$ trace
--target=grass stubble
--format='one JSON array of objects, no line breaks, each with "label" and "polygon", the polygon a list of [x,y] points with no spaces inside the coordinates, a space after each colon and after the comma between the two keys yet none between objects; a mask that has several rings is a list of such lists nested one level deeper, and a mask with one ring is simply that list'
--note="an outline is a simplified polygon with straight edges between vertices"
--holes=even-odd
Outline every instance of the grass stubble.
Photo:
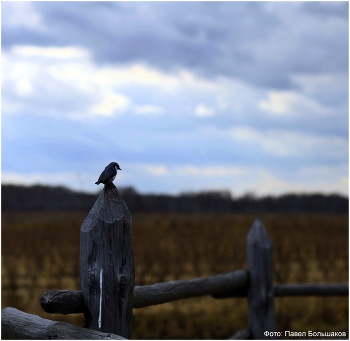
[{"label": "grass stubble", "polygon": [[[155,214],[133,214],[133,250],[136,274],[136,285],[146,285],[165,281],[214,275],[246,268],[246,236],[257,216],[252,214]],[[79,290],[79,259],[80,227],[88,212],[2,212],[2,309],[9,306],[46,318],[68,322],[79,325],[84,323],[82,314],[68,315],[47,314],[40,308],[40,297],[45,291],[53,289]],[[274,283],[348,283],[348,216],[325,214],[261,214],[260,218],[263,222],[273,243]],[[217,299],[207,296],[133,310],[133,339],[225,339],[248,326],[247,302],[245,298]],[[335,297],[284,297],[275,299],[276,331],[348,331],[348,296]]]}]

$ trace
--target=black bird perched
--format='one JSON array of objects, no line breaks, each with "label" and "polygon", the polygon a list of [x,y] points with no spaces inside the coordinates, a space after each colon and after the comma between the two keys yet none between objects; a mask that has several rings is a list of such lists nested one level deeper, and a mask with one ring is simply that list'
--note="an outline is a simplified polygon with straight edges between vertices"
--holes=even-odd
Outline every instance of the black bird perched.
[{"label": "black bird perched", "polygon": [[99,177],[97,182],[95,184],[99,185],[101,183],[106,184],[104,185],[111,183],[115,178],[117,174],[117,170],[121,170],[118,163],[114,162],[111,162],[104,170]]}]

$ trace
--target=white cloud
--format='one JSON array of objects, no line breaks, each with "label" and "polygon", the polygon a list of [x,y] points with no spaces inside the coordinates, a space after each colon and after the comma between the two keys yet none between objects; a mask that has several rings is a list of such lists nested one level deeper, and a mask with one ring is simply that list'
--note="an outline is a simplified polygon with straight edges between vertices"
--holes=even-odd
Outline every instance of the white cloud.
[{"label": "white cloud", "polygon": [[314,92],[318,88],[323,86],[323,85],[331,83],[334,78],[338,78],[337,81],[341,80],[341,78],[345,78],[347,76],[340,74],[336,75],[328,74],[318,74],[314,75],[306,74],[297,74],[292,76],[293,81],[297,83],[299,85],[301,85],[306,92],[310,93]]},{"label": "white cloud", "polygon": [[173,91],[180,86],[180,81],[179,77],[173,76],[141,64],[126,65],[128,66],[118,65],[111,67],[105,67],[95,70],[94,80],[100,85],[112,84],[120,86],[134,84],[134,85],[149,86],[153,86],[158,87],[166,91]]},{"label": "white cloud", "polygon": [[168,174],[169,172],[168,168],[166,166],[162,165],[143,164],[137,164],[135,168],[135,165],[134,168],[139,169],[148,173],[155,176],[163,176]]},{"label": "white cloud", "polygon": [[209,81],[197,77],[191,72],[184,70],[180,70],[176,73],[166,73],[141,63],[134,63],[136,64],[116,65],[113,67],[104,67],[97,70],[94,79],[99,84],[113,84],[121,86],[124,85],[136,85],[157,87],[163,91],[173,93],[184,88],[189,88],[196,89],[200,91],[213,91],[217,90],[217,83]]},{"label": "white cloud", "polygon": [[185,70],[181,70],[178,74],[178,76],[181,82],[181,85],[203,91],[217,91],[218,89],[217,82],[213,81],[206,80],[206,79],[195,76],[195,74],[189,71]]},{"label": "white cloud", "polygon": [[39,30],[43,29],[43,25],[41,16],[34,10],[33,6],[30,2],[20,1],[9,1],[6,6],[2,6],[2,25],[5,26],[12,27],[21,26]]},{"label": "white cloud", "polygon": [[[348,187],[344,182],[344,177],[337,173],[333,176],[323,177],[318,176],[317,166],[314,170],[313,178],[309,179],[303,179],[302,176],[303,170],[296,172],[297,179],[287,179],[284,177],[278,176],[272,172],[265,169],[255,169],[246,175],[247,177],[244,182],[246,188],[260,196],[269,194],[272,195],[280,195],[288,193],[313,193],[320,192],[329,194],[334,193],[339,193],[347,196],[349,192]],[[239,191],[243,194],[245,191]],[[242,188],[241,184],[238,185]],[[248,181],[249,177],[251,181]]]},{"label": "white cloud", "polygon": [[151,105],[143,105],[141,106],[136,106],[134,110],[136,114],[144,115],[151,114],[157,114],[155,115],[163,114],[164,112],[164,108],[159,106]]},{"label": "white cloud", "polygon": [[6,53],[3,52],[2,57],[2,82],[8,86],[10,85],[15,91],[19,96],[25,95],[31,93],[33,90],[33,81],[38,75],[40,67],[31,61],[27,61],[23,60],[22,62],[18,63]]},{"label": "white cloud", "polygon": [[222,176],[231,176],[243,174],[246,171],[242,168],[234,166],[201,166],[190,165],[174,166],[170,167],[163,164],[157,165],[151,164],[138,163],[130,166],[134,169],[145,171],[153,175],[158,175],[177,176],[181,177],[188,176],[190,177],[195,176],[199,176],[209,178],[216,178]]},{"label": "white cloud", "polygon": [[239,167],[231,166],[204,166],[202,167],[190,165],[186,165],[184,166],[179,166],[174,168],[172,172],[174,175],[181,176],[191,176],[212,177],[231,176],[238,175],[244,173],[244,169]]},{"label": "white cloud", "polygon": [[[8,51],[3,52],[2,72],[3,76],[3,86],[7,91],[2,95],[6,104],[5,109],[11,109],[10,113],[25,108],[27,113],[31,107],[36,115],[54,115],[71,119],[83,119],[101,116],[111,117],[132,107],[133,102],[139,102],[138,96],[145,91],[155,94],[155,100],[169,96],[172,100],[184,93],[189,99],[193,96],[215,97],[221,85],[213,81],[204,80],[185,70],[180,70],[174,73],[166,73],[142,64],[134,64],[107,66],[101,66],[93,63],[91,53],[86,49],[76,46],[57,47],[53,46],[41,47],[27,45],[25,46],[14,46]],[[163,114],[168,108],[153,102],[133,107],[136,114]],[[201,117],[214,115],[214,109],[203,104],[199,104],[195,110],[196,115]],[[184,112],[180,106],[175,110],[180,113]],[[34,103],[40,102],[40,107],[33,107]]]},{"label": "white cloud", "polygon": [[56,47],[52,46],[48,47],[41,47],[29,45],[20,45],[12,47],[12,53],[20,57],[25,58],[33,58],[57,60],[63,60],[86,59],[90,57],[90,52],[86,49],[76,46]]},{"label": "white cloud", "polygon": [[322,102],[334,107],[333,114],[335,116],[344,115],[348,112],[349,80],[348,74],[336,73],[324,73],[320,74],[299,74],[292,77],[293,81],[300,87],[301,91],[305,96],[309,96],[317,99]]},{"label": "white cloud", "polygon": [[268,94],[268,99],[263,100],[258,103],[258,107],[262,110],[269,112],[273,114],[282,115],[287,115],[289,114],[297,116],[301,116],[312,113],[312,114],[316,113],[319,115],[325,114],[327,112],[325,108],[314,100],[295,92],[289,91],[270,91]]},{"label": "white cloud", "polygon": [[194,114],[199,117],[205,117],[214,116],[215,114],[215,112],[213,108],[209,107],[202,103],[199,103],[194,109]]},{"label": "white cloud", "polygon": [[233,140],[244,142],[246,144],[260,148],[270,154],[285,157],[299,157],[301,158],[309,155],[318,156],[344,157],[344,151],[348,150],[348,139],[337,136],[329,136],[315,135],[310,133],[306,133],[298,131],[284,130],[277,130],[259,131],[250,127],[240,126],[226,130]]},{"label": "white cloud", "polygon": [[111,91],[107,91],[102,94],[102,101],[96,105],[91,108],[91,113],[106,116],[111,116],[116,112],[114,111],[122,112],[126,110],[129,106],[130,104],[130,100],[125,96],[121,94],[117,94]]},{"label": "white cloud", "polygon": [[21,96],[25,96],[31,94],[33,90],[32,83],[26,78],[22,77],[16,81],[17,93]]},{"label": "white cloud", "polygon": [[290,110],[290,106],[288,102],[294,97],[295,98],[296,97],[291,94],[287,93],[282,94],[274,92],[270,92],[268,95],[268,100],[264,100],[259,103],[258,107],[263,110],[278,114],[284,114],[289,112]]}]

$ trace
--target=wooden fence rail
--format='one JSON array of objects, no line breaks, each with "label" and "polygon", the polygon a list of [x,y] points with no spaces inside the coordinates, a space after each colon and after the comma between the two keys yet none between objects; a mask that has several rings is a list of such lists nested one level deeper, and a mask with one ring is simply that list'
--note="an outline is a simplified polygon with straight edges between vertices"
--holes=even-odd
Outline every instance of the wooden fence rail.
[{"label": "wooden fence rail", "polygon": [[[307,296],[349,296],[349,284],[280,284],[273,286],[274,297]],[[213,294],[213,297],[218,299],[238,297],[247,297],[247,291],[248,285],[242,288],[237,290],[233,290],[229,292],[222,292],[218,294]]]},{"label": "wooden fence rail", "polygon": [[[248,282],[241,287],[235,290],[230,291],[237,283],[236,273],[240,275],[246,270],[238,270],[234,272],[210,277],[187,280],[174,281],[143,286],[136,286],[134,289],[133,308],[141,308],[154,305],[161,304],[181,299],[209,295],[219,299],[239,297],[247,297]],[[46,313],[67,314],[84,313],[85,308],[82,291],[69,290],[48,290],[41,298],[41,306]],[[274,285],[274,297],[301,296],[345,296],[349,295],[349,288],[348,284],[298,284],[294,285]],[[207,280],[215,282],[215,285],[206,287],[199,287]],[[169,294],[169,290],[175,286],[180,294]],[[195,287],[192,285],[195,280],[199,285]],[[192,286],[190,291],[186,290],[187,286]],[[223,282],[219,281],[224,278]]]},{"label": "wooden fence rail", "polygon": [[1,335],[2,339],[7,339],[11,340],[18,339],[31,339],[35,340],[38,339],[42,340],[57,339],[65,339],[69,340],[74,339],[88,340],[105,339],[117,339],[121,340],[125,339],[117,335],[102,332],[76,326],[69,323],[53,321],[20,311],[14,308],[9,307],[2,310],[1,323]]},{"label": "wooden fence rail", "polygon": [[[160,304],[186,298],[217,294],[235,289],[243,288],[247,284],[248,278],[248,274],[246,270],[239,270],[230,273],[203,278],[199,278],[188,280],[180,280],[167,282],[144,286],[136,286],[134,289],[133,308],[142,308],[148,306]],[[83,313],[86,308],[84,304],[83,295],[82,291],[58,290],[49,290],[41,297],[41,305],[44,311],[51,313],[71,314],[72,313]]]},{"label": "wooden fence rail", "polygon": [[86,323],[84,328],[61,322],[55,322],[22,312],[10,307],[2,310],[2,339],[118,339],[131,338],[132,308],[140,308],[192,297],[208,295],[218,299],[232,297],[248,297],[249,328],[236,333],[231,339],[265,339],[273,337],[275,331],[274,308],[274,298],[284,296],[316,296],[349,295],[349,284],[299,284],[273,285],[272,243],[261,220],[256,220],[247,236],[247,270],[241,270],[209,277],[173,281],[144,286],[134,286],[134,267],[131,242],[131,216],[129,211],[115,186],[111,184],[106,186],[81,227],[81,283],[82,291],[60,290],[49,290],[41,297],[41,305],[45,312],[65,314],[84,313]]}]

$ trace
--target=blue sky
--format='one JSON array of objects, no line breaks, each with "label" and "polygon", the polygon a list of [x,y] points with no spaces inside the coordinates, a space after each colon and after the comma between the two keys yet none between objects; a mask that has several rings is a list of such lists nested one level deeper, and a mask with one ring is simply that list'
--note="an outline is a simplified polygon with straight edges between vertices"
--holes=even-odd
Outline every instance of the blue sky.
[{"label": "blue sky", "polygon": [[339,193],[348,196],[348,2],[2,2],[2,183],[62,185],[90,192],[100,189],[94,183],[105,166],[112,161],[118,162],[121,168],[114,183],[119,187],[132,186],[142,193],[177,193],[191,191],[229,189],[235,197],[251,191],[259,196],[289,193]]}]

